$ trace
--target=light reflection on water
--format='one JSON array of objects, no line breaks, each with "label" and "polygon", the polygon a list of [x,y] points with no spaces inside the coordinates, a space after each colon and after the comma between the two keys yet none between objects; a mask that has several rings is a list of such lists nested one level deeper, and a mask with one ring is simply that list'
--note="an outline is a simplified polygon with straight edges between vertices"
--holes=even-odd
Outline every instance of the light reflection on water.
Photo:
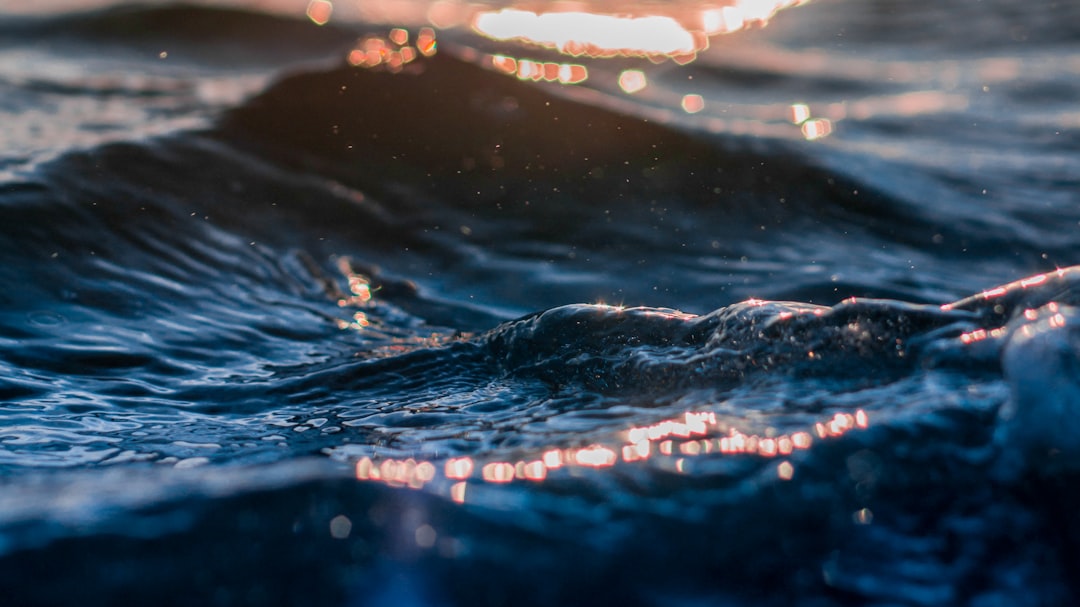
[{"label": "light reflection on water", "polygon": [[320,25],[328,23],[332,16],[371,23],[430,24],[441,29],[466,27],[496,39],[514,39],[530,44],[582,54],[678,55],[707,49],[709,37],[766,25],[780,10],[806,3],[810,0],[726,0],[721,2],[664,4],[650,2],[630,3],[596,2],[467,2],[459,0],[381,0],[376,2],[311,0],[306,9],[307,18]]},{"label": "light reflection on water", "polygon": [[627,17],[580,12],[560,12],[538,13],[513,9],[504,9],[499,11],[485,11],[478,14],[473,21],[472,27],[477,33],[498,41],[514,40],[574,56],[604,57],[613,56],[667,56],[690,55],[704,49],[707,44],[703,37],[695,40],[695,35],[670,17],[659,16]]},{"label": "light reflection on water", "polygon": [[[477,52],[470,47],[462,56],[485,67],[525,81],[574,85],[590,80],[589,61],[617,58],[639,58],[647,61],[643,68],[669,60],[681,66],[692,62],[710,48],[710,38],[766,25],[780,10],[805,3],[809,0],[737,0],[716,4],[650,4],[609,6],[583,2],[554,4],[549,7],[530,2],[500,6],[444,0],[432,3],[403,0],[383,0],[371,3],[353,3],[310,0],[306,13],[310,21],[323,26],[344,7],[346,16],[363,22],[391,24],[389,35],[362,37],[346,57],[353,67],[378,67],[398,71],[419,57],[434,55],[436,30],[443,30],[497,44],[498,52]],[[613,90],[630,96],[639,93],[649,86],[646,69],[626,68],[618,72]],[[797,134],[809,141],[825,138],[833,132],[833,117],[818,116],[797,122]],[[704,90],[683,93],[668,109],[691,115],[704,111],[707,102]],[[730,132],[741,127],[713,117],[703,124],[710,130]],[[407,27],[421,28],[415,47],[410,45]],[[536,55],[548,52],[573,58],[566,62]],[[603,90],[609,86],[603,82],[595,86]]]},{"label": "light reflection on water", "polygon": [[[739,0],[714,3],[672,3],[538,2],[504,1],[477,3],[458,1],[382,0],[367,2],[316,0],[309,4],[309,18],[319,23],[332,12],[330,23],[360,23],[397,29],[429,27],[454,48],[454,55],[512,77],[544,85],[586,87],[592,97],[574,89],[564,94],[663,123],[671,123],[712,134],[810,142],[851,153],[882,155],[907,162],[937,166],[947,161],[942,147],[925,148],[917,141],[900,146],[875,131],[878,124],[904,119],[906,125],[930,124],[958,113],[979,112],[994,91],[1009,89],[1018,79],[1054,80],[1074,78],[1080,64],[1052,56],[1008,57],[986,56],[929,60],[888,55],[855,55],[835,51],[826,44],[810,47],[786,46],[784,34],[773,35],[774,30],[794,31],[795,41],[820,25],[814,16],[836,10],[823,4],[780,0]],[[366,51],[360,42],[348,58],[357,67],[388,66],[394,70],[416,58],[407,51],[388,57]],[[740,74],[761,75],[773,83],[766,87],[740,81]],[[770,33],[751,31],[771,24]],[[981,128],[991,120],[972,120]],[[792,115],[796,107],[805,114]]]},{"label": "light reflection on water", "polygon": [[625,430],[623,445],[594,444],[575,448],[548,448],[514,461],[481,461],[469,456],[450,458],[440,463],[412,458],[402,459],[361,457],[354,466],[357,480],[382,482],[392,486],[420,489],[437,480],[451,481],[449,485],[434,486],[436,492],[444,492],[456,503],[465,503],[468,483],[508,484],[517,481],[541,482],[547,479],[551,471],[567,468],[605,469],[622,464],[642,463],[653,458],[670,458],[678,472],[684,472],[684,458],[709,455],[724,456],[744,455],[765,458],[783,458],[775,468],[779,480],[791,480],[795,472],[794,464],[786,458],[811,447],[815,441],[839,438],[849,432],[868,428],[870,423],[866,411],[859,409],[853,413],[839,412],[805,430],[778,435],[766,431],[765,436],[744,433],[735,428],[723,429],[714,412],[688,412],[679,417]]}]

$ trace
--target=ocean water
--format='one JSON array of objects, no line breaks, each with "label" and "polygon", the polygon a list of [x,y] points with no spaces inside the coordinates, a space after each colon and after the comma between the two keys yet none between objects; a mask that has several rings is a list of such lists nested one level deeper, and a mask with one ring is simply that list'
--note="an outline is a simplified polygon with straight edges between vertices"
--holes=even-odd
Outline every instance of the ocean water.
[{"label": "ocean water", "polygon": [[824,0],[810,2],[469,4],[452,1],[134,3],[0,2],[0,557],[0,594],[9,605],[809,605],[1069,605],[1080,593],[1080,162],[1080,5],[1071,2]]}]

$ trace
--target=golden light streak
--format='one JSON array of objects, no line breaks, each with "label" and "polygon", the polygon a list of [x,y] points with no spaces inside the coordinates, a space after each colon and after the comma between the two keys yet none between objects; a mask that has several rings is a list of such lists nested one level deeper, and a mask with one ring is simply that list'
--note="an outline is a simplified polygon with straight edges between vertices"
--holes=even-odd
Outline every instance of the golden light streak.
[{"label": "golden light streak", "polygon": [[[514,462],[490,461],[480,466],[467,456],[447,459],[442,466],[442,476],[451,483],[450,496],[454,502],[464,503],[467,480],[480,480],[490,483],[503,484],[519,481],[541,482],[547,479],[551,471],[567,466],[576,466],[596,469],[648,460],[653,456],[676,457],[675,467],[680,473],[685,471],[687,457],[701,457],[715,452],[725,456],[743,455],[766,458],[787,457],[800,450],[810,449],[814,441],[810,432],[802,431],[774,436],[771,429],[766,436],[744,433],[729,427],[725,436],[714,438],[721,425],[714,412],[686,412],[682,416],[650,425],[630,428],[624,434],[626,443],[614,449],[601,443],[579,448],[545,450],[535,459],[521,459]],[[355,475],[358,480],[381,481],[391,486],[418,489],[438,480],[439,470],[434,463],[407,458],[402,460],[389,458],[376,463],[370,457],[364,457],[355,463]],[[820,439],[836,438],[854,430],[867,428],[870,422],[868,414],[861,408],[852,413],[838,412],[825,421],[815,423],[814,428]],[[785,459],[777,464],[777,476],[782,480],[790,480],[794,473],[793,463]],[[473,476],[479,466],[479,479]]]},{"label": "golden light streak", "polygon": [[716,425],[715,413],[696,413],[688,412],[680,419],[668,420],[646,427],[631,428],[627,433],[628,442],[637,443],[645,439],[653,441],[672,436],[688,437],[692,434],[706,434],[708,425]]},{"label": "golden light streak", "polygon": [[1047,274],[1041,274],[1021,280],[1020,282],[1020,286],[1025,289],[1029,287],[1036,286],[1045,283],[1048,278]]},{"label": "golden light streak", "polygon": [[584,12],[561,12],[539,13],[515,9],[503,9],[496,12],[482,12],[473,19],[473,30],[497,41],[519,40],[574,56],[603,56],[618,53],[625,55],[678,55],[693,54],[701,48],[694,35],[673,18],[662,16],[625,17]]},{"label": "golden light streak", "polygon": [[588,71],[586,66],[577,64],[559,64],[558,81],[564,84],[577,84],[583,82],[588,79]]},{"label": "golden light streak", "polygon": [[[478,34],[496,41],[512,41],[576,57],[602,58],[619,57],[645,57],[657,63],[669,59],[680,64],[692,62],[710,46],[710,37],[766,24],[778,11],[810,0],[725,0],[728,6],[663,4],[638,2],[616,4],[609,12],[589,11],[586,4],[569,2],[550,5],[551,10],[526,10],[522,8],[499,8],[463,0],[437,0],[433,2],[414,2],[410,0],[378,0],[340,7],[348,20],[399,25],[388,32],[387,40],[400,49],[378,62],[376,54],[356,49],[348,53],[348,61],[355,66],[391,65],[400,66],[420,55],[430,56],[436,52],[435,30],[468,27]],[[589,75],[582,64],[552,62],[562,70],[557,74],[543,66],[544,81],[572,84],[584,81]],[[307,6],[308,18],[321,25],[328,22],[335,5],[327,0],[311,0]],[[699,96],[689,95],[683,101],[683,109],[688,113],[700,112],[704,106]],[[412,46],[406,25],[431,24],[420,30]]]},{"label": "golden light streak", "polygon": [[494,55],[490,57],[491,65],[496,71],[515,76],[521,80],[556,82],[563,84],[577,84],[584,81],[588,78],[588,70],[584,65],[535,61],[528,59],[517,59],[503,55]]},{"label": "golden light streak", "polygon": [[[1001,337],[1006,333],[1007,329],[1004,327],[999,327],[988,331],[984,329],[979,329],[960,335],[959,339],[965,345],[984,340],[989,338],[994,339]],[[1024,316],[1027,317],[1026,311]]]},{"label": "golden light streak", "polygon": [[617,459],[614,451],[606,447],[599,445],[589,447],[577,450],[572,458],[577,464],[590,467],[604,467],[613,465]]},{"label": "golden light streak", "polygon": [[465,16],[471,9],[449,10],[455,3],[444,0],[438,3],[440,15],[453,15],[440,20],[455,23],[470,21],[475,32],[497,41],[516,41],[553,50],[573,56],[606,57],[643,56],[658,60],[666,58],[682,63],[694,60],[698,53],[709,48],[709,37],[733,32],[752,26],[766,24],[778,11],[802,3],[808,0],[733,0],[730,5],[716,8],[672,5],[623,3],[617,12],[606,13],[581,11],[580,6],[566,5],[565,10],[533,11],[511,8],[495,10],[472,5],[472,17]]}]

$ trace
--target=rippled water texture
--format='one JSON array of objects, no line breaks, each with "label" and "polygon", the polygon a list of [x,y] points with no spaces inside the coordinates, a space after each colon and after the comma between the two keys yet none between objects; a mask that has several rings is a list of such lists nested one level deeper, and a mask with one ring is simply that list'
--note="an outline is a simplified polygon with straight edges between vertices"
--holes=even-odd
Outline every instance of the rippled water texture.
[{"label": "rippled water texture", "polygon": [[0,592],[11,604],[146,605],[1066,605],[1080,597],[1080,492],[1080,239],[1080,13],[1069,3],[851,0],[555,6],[406,1],[120,5],[50,2],[0,6],[0,390]]}]

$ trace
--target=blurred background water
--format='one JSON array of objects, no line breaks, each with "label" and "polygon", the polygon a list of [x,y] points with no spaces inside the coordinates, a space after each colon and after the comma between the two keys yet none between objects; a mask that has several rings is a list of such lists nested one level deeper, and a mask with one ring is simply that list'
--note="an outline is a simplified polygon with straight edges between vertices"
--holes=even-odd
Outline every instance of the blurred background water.
[{"label": "blurred background water", "polygon": [[811,2],[465,3],[455,1],[136,3],[0,2],[0,445],[0,585],[11,604],[398,605],[866,605],[1043,605],[1075,602],[1080,566],[1077,313],[1080,204],[1080,6],[1068,2],[825,0]]}]

